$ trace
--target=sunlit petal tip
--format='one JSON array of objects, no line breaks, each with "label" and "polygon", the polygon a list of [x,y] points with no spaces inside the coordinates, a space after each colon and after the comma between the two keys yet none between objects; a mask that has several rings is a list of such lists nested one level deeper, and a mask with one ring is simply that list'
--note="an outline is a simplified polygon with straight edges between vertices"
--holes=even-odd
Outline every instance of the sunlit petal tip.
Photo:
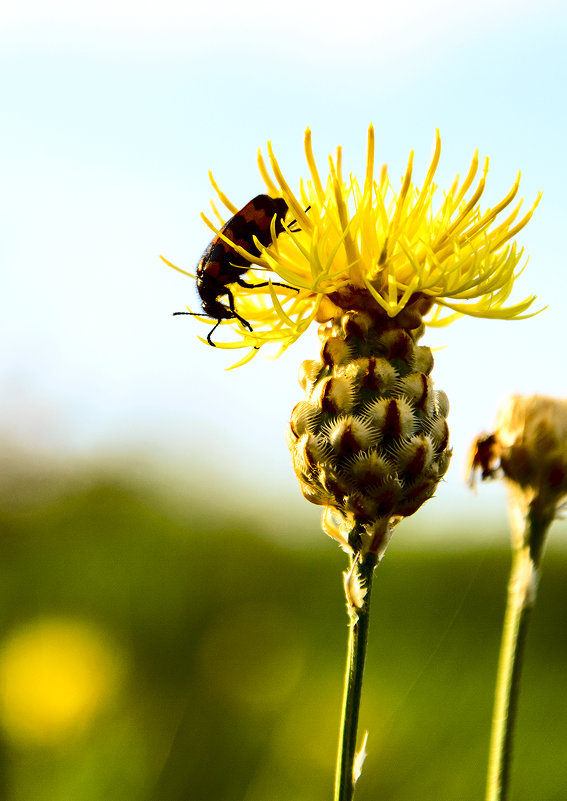
[{"label": "sunlit petal tip", "polygon": [[193,279],[196,279],[196,275],[184,270],[171,262],[162,255],[160,255],[160,259],[169,267]]}]

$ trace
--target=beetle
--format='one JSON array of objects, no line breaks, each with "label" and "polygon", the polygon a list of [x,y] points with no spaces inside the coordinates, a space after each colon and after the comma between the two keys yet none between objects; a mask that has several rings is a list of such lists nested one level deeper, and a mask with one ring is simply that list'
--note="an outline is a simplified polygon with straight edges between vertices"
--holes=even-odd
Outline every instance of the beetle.
[{"label": "beetle", "polygon": [[[205,250],[197,266],[197,289],[199,293],[204,314],[217,321],[207,336],[207,340],[212,347],[216,346],[211,337],[222,320],[237,319],[252,332],[251,324],[236,311],[234,297],[229,285],[234,283],[246,288],[256,288],[271,285],[298,290],[285,284],[270,282],[255,284],[245,281],[242,277],[252,266],[250,262],[217,234]],[[224,237],[257,257],[261,252],[254,242],[254,236],[263,246],[267,246],[272,242],[271,223],[275,215],[275,236],[279,236],[284,230],[283,220],[289,207],[283,198],[272,198],[265,194],[260,194],[250,201],[223,225],[220,231]],[[189,312],[177,312],[173,315],[198,314]],[[220,300],[226,296],[226,303]]]}]

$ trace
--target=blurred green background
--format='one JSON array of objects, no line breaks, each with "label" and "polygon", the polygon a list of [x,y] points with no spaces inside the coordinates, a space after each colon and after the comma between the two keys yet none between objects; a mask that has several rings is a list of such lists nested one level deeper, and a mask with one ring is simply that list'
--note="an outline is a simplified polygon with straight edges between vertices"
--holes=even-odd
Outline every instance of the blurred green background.
[{"label": "blurred green background", "polygon": [[[477,801],[482,798],[493,685],[508,563],[504,494],[486,486],[476,500],[461,482],[466,450],[510,391],[566,395],[556,342],[564,325],[567,273],[556,247],[567,213],[564,153],[567,7],[561,0],[478,0],[474,3],[352,0],[335,11],[321,0],[180,2],[117,0],[3,0],[0,9],[0,267],[3,279],[0,348],[0,801],[327,801],[331,798],[347,629],[342,587],[343,553],[319,532],[318,513],[301,499],[283,442],[290,411],[301,396],[295,376],[302,360],[315,358],[320,346],[314,330],[275,362],[260,359],[226,375],[235,354],[205,347],[196,338],[209,330],[192,319],[170,315],[198,302],[194,282],[165,267],[159,253],[191,272],[211,236],[199,217],[210,199],[209,168],[233,202],[241,206],[264,188],[255,163],[256,149],[271,139],[287,181],[296,189],[305,173],[302,133],[309,124],[320,169],[338,144],[344,145],[345,173],[362,174],[368,123],[376,125],[377,165],[387,161],[394,184],[403,175],[410,150],[415,149],[415,181],[424,179],[437,126],[442,131],[443,155],[436,177],[440,194],[467,170],[476,147],[491,160],[483,209],[501,200],[522,168],[521,194],[528,207],[541,189],[544,201],[518,241],[532,259],[514,294],[517,301],[533,292],[549,311],[521,324],[463,319],[449,329],[429,332],[423,343],[436,349],[436,386],[450,394],[454,463],[437,498],[399,528],[377,577],[361,726],[369,729],[368,755],[356,801]],[[567,706],[564,702],[566,554],[550,549],[528,648],[511,801],[566,801]]]},{"label": "blurred green background", "polygon": [[[289,541],[270,539],[269,527],[241,512],[231,515],[231,500],[202,507],[188,475],[185,502],[108,471],[77,470],[74,474],[22,469],[4,476],[2,488],[2,557],[0,561],[0,712],[2,727],[0,798],[12,801],[194,801],[327,801],[331,798],[347,624],[340,580],[347,559],[329,539],[295,530]],[[360,732],[369,729],[368,756],[357,790],[357,801],[465,801],[482,798],[493,685],[509,555],[504,549],[462,547],[467,533],[457,516],[453,525],[460,544],[408,545],[402,523],[377,574]],[[567,554],[550,549],[528,649],[520,711],[512,798],[516,801],[563,801],[567,795],[567,706],[563,700],[567,646],[565,635]],[[272,509],[280,524],[284,508]]]}]

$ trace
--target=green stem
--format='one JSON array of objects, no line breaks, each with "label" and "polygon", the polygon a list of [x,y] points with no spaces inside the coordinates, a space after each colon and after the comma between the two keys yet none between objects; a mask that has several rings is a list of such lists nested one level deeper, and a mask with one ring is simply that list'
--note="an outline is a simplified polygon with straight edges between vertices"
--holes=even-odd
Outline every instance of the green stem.
[{"label": "green stem", "polygon": [[360,561],[358,570],[362,585],[366,590],[362,608],[357,610],[356,617],[352,617],[349,629],[349,637],[341,722],[336,775],[334,801],[352,801],[355,783],[353,772],[356,750],[358,722],[367,642],[373,572],[377,562],[377,553],[369,553]]},{"label": "green stem", "polygon": [[514,549],[511,569],[496,683],[487,779],[486,801],[508,801],[511,765],[513,752],[513,738],[518,706],[521,674],[529,621],[536,597],[538,573],[547,532],[553,518],[532,505],[526,518],[526,528],[522,544]]}]

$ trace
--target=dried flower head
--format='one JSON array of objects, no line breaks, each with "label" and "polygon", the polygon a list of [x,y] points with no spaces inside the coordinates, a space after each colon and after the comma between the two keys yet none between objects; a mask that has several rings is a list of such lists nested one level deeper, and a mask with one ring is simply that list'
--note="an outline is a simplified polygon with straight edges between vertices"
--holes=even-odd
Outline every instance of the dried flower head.
[{"label": "dried flower head", "polygon": [[535,491],[549,493],[559,497],[567,493],[567,400],[558,399],[544,396],[534,395],[529,397],[513,396],[500,412],[497,421],[498,436],[502,445],[501,463],[505,474],[525,488],[530,488]]},{"label": "dried flower head", "polygon": [[499,411],[495,432],[478,438],[473,446],[471,461],[471,479],[479,469],[483,479],[492,478],[502,474],[521,499],[524,512],[530,505],[535,504],[548,516],[555,514],[557,507],[567,496],[567,400],[537,395],[529,396],[513,395]]},{"label": "dried flower head", "polygon": [[[366,170],[362,183],[355,176],[343,177],[341,148],[329,163],[329,174],[322,180],[312,152],[310,130],[305,133],[305,152],[310,175],[295,195],[285,180],[269,142],[268,152],[272,175],[260,153],[257,160],[270,197],[283,197],[290,213],[284,225],[274,216],[271,239],[266,245],[254,238],[254,249],[235,246],[221,230],[226,218],[212,205],[219,224],[202,217],[213,232],[251,266],[245,286],[231,285],[238,315],[220,322],[232,326],[237,339],[220,347],[253,347],[245,362],[264,344],[275,341],[284,349],[296,340],[314,320],[321,323],[335,318],[339,310],[379,309],[392,319],[419,297],[423,297],[427,325],[445,325],[463,314],[479,317],[521,320],[534,301],[533,295],[516,304],[506,305],[524,252],[512,240],[530,219],[540,199],[521,217],[522,200],[516,201],[520,175],[507,195],[492,208],[482,211],[479,206],[488,172],[488,158],[481,168],[477,151],[462,183],[458,176],[438,201],[434,179],[440,156],[441,143],[437,132],[433,156],[421,189],[412,184],[413,151],[399,189],[392,187],[385,164],[375,176],[374,128],[368,130]],[[232,216],[239,208],[229,201],[211,177],[213,187]],[[296,292],[277,289],[282,281]],[[275,282],[265,281],[275,274]]]}]

